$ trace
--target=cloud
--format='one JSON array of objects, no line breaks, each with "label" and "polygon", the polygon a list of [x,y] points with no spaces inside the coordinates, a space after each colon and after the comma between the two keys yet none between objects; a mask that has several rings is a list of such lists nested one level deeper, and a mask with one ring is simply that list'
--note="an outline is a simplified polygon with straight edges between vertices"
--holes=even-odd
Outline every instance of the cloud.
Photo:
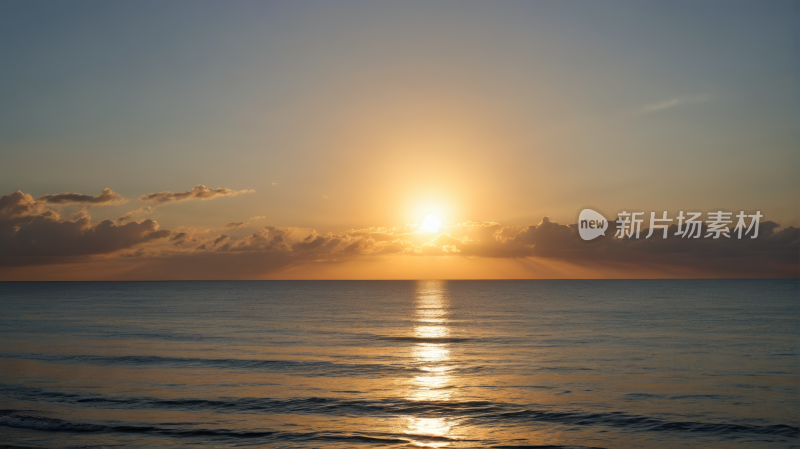
[{"label": "cloud", "polygon": [[143,216],[151,213],[155,210],[154,207],[144,206],[128,212],[119,217],[115,220],[118,224],[127,223],[125,222],[133,221]]},{"label": "cloud", "polygon": [[[103,263],[134,264],[126,278],[197,278],[222,279],[257,278],[266,274],[318,264],[338,264],[365,258],[401,259],[433,257],[471,259],[517,260],[529,266],[541,266],[541,261],[556,261],[581,273],[607,273],[613,269],[617,276],[637,277],[641,272],[660,277],[799,277],[800,229],[792,227],[780,228],[778,224],[768,220],[761,222],[758,239],[682,239],[675,236],[676,226],[668,228],[669,238],[620,239],[609,236],[585,242],[578,237],[575,224],[559,224],[545,216],[539,223],[526,226],[505,226],[496,222],[467,222],[443,226],[438,234],[418,232],[412,225],[399,228],[374,227],[323,234],[311,229],[266,226],[244,236],[233,236],[206,229],[182,227],[174,231],[162,230],[154,220],[129,221],[135,216],[149,210],[134,210],[113,221],[107,219],[93,224],[86,209],[65,220],[43,202],[19,191],[0,197],[0,266],[32,266],[103,259]],[[244,225],[264,217],[258,216],[244,222],[229,222],[225,228],[244,229]],[[7,271],[0,270],[0,278],[8,278]],[[704,236],[708,227],[702,225]]]},{"label": "cloud", "polygon": [[18,191],[0,197],[0,226],[4,224],[13,224],[28,221],[31,217],[45,214],[53,217],[58,218],[58,213],[49,209],[41,202],[33,199],[31,195]]},{"label": "cloud", "polygon": [[94,197],[77,193],[71,193],[49,194],[40,196],[35,200],[49,204],[69,204],[98,205],[102,206],[109,205],[120,205],[129,201],[119,194],[113,191],[109,188],[105,188],[102,193]]},{"label": "cloud", "polygon": [[267,217],[263,216],[257,216],[251,218],[246,222],[229,222],[223,225],[222,229],[229,230],[234,230],[246,228],[248,226],[253,222]]},{"label": "cloud", "polygon": [[[771,221],[761,222],[758,239],[683,239],[675,236],[677,225],[669,226],[667,239],[659,238],[620,239],[609,237],[601,237],[591,242],[585,242],[576,237],[576,225],[561,225],[544,218],[539,225],[531,225],[514,236],[512,241],[529,246],[534,257],[559,259],[582,266],[599,266],[606,265],[625,266],[632,270],[648,267],[665,272],[681,273],[687,277],[707,276],[718,277],[798,277],[798,255],[800,251],[800,229],[791,226],[776,232],[780,225]],[[701,227],[703,236],[707,233],[708,228],[704,222]],[[646,236],[649,230],[643,229],[641,236]]]},{"label": "cloud", "polygon": [[168,239],[170,240],[168,241],[174,241],[184,239],[187,235],[187,233],[185,232],[179,232],[181,233],[177,233]]},{"label": "cloud", "polygon": [[649,104],[642,108],[642,113],[648,113],[655,112],[688,103],[698,103],[708,101],[708,95],[698,95],[700,96],[672,98],[672,99],[657,103]]},{"label": "cloud", "polygon": [[81,256],[107,254],[169,236],[170,230],[160,230],[158,224],[151,219],[119,225],[108,219],[92,224],[88,212],[84,210],[65,220],[55,211],[44,206],[44,201],[34,200],[30,195],[18,191],[0,197],[0,265],[18,265],[52,263]]},{"label": "cloud", "polygon": [[233,230],[240,229],[247,227],[248,223],[246,222],[229,222],[224,225],[223,225],[222,229],[229,229]]},{"label": "cloud", "polygon": [[389,260],[397,257],[409,264],[409,258],[445,257],[459,259],[494,259],[493,265],[503,260],[517,260],[523,266],[539,266],[543,263],[553,263],[570,271],[592,276],[639,277],[644,273],[651,277],[797,277],[800,245],[800,229],[788,227],[779,231],[775,222],[762,222],[759,239],[689,240],[676,238],[637,240],[606,238],[584,243],[576,234],[574,225],[563,225],[544,218],[540,223],[523,227],[505,226],[492,222],[470,222],[449,226],[445,232],[423,241],[413,241],[418,236],[396,229],[374,228],[337,233],[320,234],[315,231],[296,228],[265,227],[250,235],[238,238],[223,235],[209,237],[191,250],[173,253],[163,252],[157,257],[142,258],[145,264],[127,275],[133,278],[152,276],[164,278],[166,272],[180,273],[180,278],[246,279],[296,270],[314,270],[314,266],[341,264],[359,260]]},{"label": "cloud", "polygon": [[683,101],[679,99],[672,99],[664,102],[647,105],[642,109],[642,112],[652,112],[672,107],[683,103]]},{"label": "cloud", "polygon": [[207,200],[223,196],[234,196],[239,194],[254,193],[254,190],[243,190],[237,191],[225,188],[210,189],[202,184],[198,184],[191,190],[183,192],[174,192],[165,191],[144,195],[138,199],[141,201],[161,203],[172,202],[177,202],[191,200]]},{"label": "cloud", "polygon": [[[716,277],[743,276],[758,276],[787,277],[797,276],[798,265],[797,254],[800,249],[800,229],[789,227],[776,232],[778,225],[770,221],[762,222],[759,239],[665,239],[620,239],[603,237],[592,242],[584,242],[577,236],[576,225],[562,225],[545,217],[537,224],[525,227],[503,226],[494,222],[468,222],[449,226],[441,234],[419,242],[419,235],[404,229],[369,228],[338,233],[320,234],[313,230],[267,227],[247,236],[235,238],[224,235],[202,242],[204,251],[233,254],[260,254],[266,258],[278,258],[288,264],[336,262],[362,256],[397,255],[524,259],[528,258],[558,260],[598,270],[613,266],[634,274],[645,267],[655,272],[678,273],[685,277],[712,275]],[[669,231],[673,236],[676,230],[674,225]]]}]

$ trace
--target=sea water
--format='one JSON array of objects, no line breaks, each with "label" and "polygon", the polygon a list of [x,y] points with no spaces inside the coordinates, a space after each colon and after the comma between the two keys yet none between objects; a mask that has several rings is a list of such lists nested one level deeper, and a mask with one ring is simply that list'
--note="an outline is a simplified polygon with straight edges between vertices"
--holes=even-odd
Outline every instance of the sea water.
[{"label": "sea water", "polygon": [[537,280],[533,281],[305,281],[0,283],[0,443],[28,447],[174,447],[364,448],[377,447],[553,447],[656,448],[800,447],[800,297],[797,280]]}]

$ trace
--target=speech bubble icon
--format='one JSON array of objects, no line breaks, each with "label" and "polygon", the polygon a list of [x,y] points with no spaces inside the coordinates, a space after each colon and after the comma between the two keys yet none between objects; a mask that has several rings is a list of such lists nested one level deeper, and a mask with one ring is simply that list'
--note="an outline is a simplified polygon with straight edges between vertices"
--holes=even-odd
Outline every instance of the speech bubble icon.
[{"label": "speech bubble icon", "polygon": [[591,209],[584,209],[580,212],[578,225],[580,237],[584,240],[592,240],[602,235],[604,236],[608,226],[608,222],[603,215]]}]

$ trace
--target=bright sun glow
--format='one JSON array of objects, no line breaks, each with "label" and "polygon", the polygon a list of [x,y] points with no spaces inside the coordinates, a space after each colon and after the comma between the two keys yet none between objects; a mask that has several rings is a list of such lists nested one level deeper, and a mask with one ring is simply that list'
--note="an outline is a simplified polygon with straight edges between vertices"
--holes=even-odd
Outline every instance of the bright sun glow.
[{"label": "bright sun glow", "polygon": [[419,229],[426,231],[433,232],[437,231],[441,224],[439,218],[433,215],[429,215],[424,221],[422,227]]}]

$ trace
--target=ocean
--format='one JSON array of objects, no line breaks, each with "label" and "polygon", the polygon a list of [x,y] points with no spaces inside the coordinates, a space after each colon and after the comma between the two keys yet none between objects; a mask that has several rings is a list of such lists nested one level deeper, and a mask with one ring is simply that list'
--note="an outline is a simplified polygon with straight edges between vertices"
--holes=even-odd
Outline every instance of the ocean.
[{"label": "ocean", "polygon": [[0,447],[93,448],[213,447],[332,448],[495,447],[691,448],[800,447],[800,292],[797,280],[534,280],[526,281],[261,281],[177,282],[0,282]]}]

